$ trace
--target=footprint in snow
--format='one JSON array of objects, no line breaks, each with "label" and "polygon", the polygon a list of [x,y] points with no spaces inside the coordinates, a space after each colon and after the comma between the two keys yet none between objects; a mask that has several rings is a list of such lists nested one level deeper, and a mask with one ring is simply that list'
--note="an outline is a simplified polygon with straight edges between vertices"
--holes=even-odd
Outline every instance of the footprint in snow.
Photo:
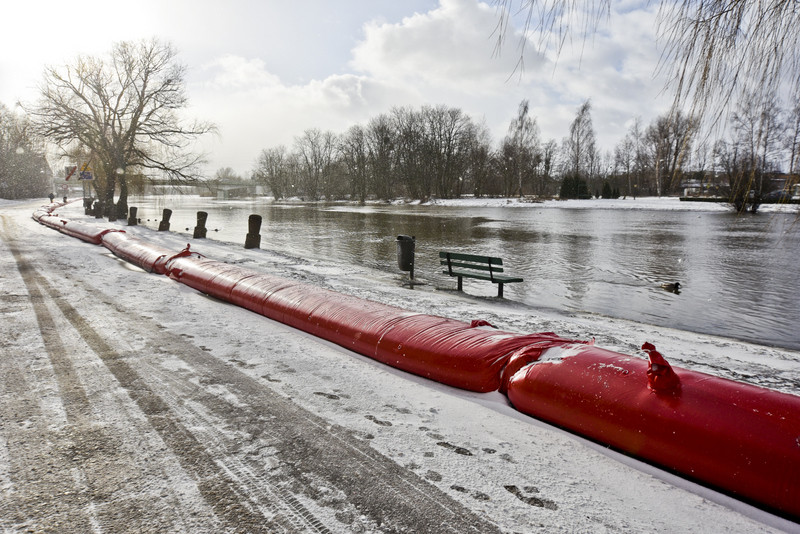
[{"label": "footprint in snow", "polygon": [[339,400],[340,398],[339,396],[334,394],[322,392],[313,392],[314,395],[316,395],[324,397],[331,400]]},{"label": "footprint in snow", "polygon": [[487,501],[491,498],[486,494],[482,492],[476,491],[471,491],[461,486],[455,485],[451,485],[450,489],[457,491],[461,493],[467,493],[477,500]]},{"label": "footprint in snow", "polygon": [[543,499],[532,495],[525,495],[525,493],[537,493],[540,491],[536,488],[531,486],[526,486],[524,491],[514,485],[507,485],[503,487],[515,496],[520,500],[528,505],[540,507],[552,510],[556,510],[558,508],[555,502],[547,499]]},{"label": "footprint in snow", "polygon": [[449,449],[458,454],[468,456],[472,456],[472,452],[465,448],[453,445],[447,442],[441,441],[436,443],[437,445]]},{"label": "footprint in snow", "polygon": [[381,426],[392,426],[392,424],[390,421],[386,421],[378,419],[375,416],[371,415],[366,415],[365,418]]}]

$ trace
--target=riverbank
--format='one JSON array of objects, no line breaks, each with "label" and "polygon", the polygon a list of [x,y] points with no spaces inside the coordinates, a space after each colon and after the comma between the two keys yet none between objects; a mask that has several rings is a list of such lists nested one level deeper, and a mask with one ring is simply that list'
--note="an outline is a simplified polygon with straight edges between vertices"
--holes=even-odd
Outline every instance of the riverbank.
[{"label": "riverbank", "polygon": [[[603,199],[592,199],[580,200],[576,199],[562,200],[553,199],[539,200],[528,197],[518,198],[512,198],[464,197],[456,199],[436,199],[423,203],[416,201],[411,202],[401,201],[395,201],[401,203],[442,206],[480,207],[539,208],[583,209],[648,210],[691,211],[706,211],[733,212],[733,208],[729,203],[716,201],[704,202],[686,202],[677,197],[668,197],[650,197]],[[772,203],[759,205],[759,213],[800,213],[800,204]]]},{"label": "riverbank", "polygon": [[[443,290],[455,286],[441,277],[438,253],[443,250],[483,254],[504,258],[509,273],[526,281],[505,287],[507,299],[536,308],[579,313],[593,313],[678,329],[727,337],[800,351],[800,339],[793,333],[800,316],[800,302],[784,289],[796,283],[796,256],[800,249],[800,233],[795,231],[798,213],[769,212],[737,215],[723,205],[685,203],[676,198],[649,198],[528,203],[515,199],[457,199],[445,205],[409,203],[307,203],[296,200],[211,200],[194,196],[134,197],[142,225],[156,230],[164,208],[172,209],[172,231],[191,238],[200,210],[207,214],[208,240],[242,245],[251,213],[262,217],[263,247],[310,260],[331,260],[396,273],[396,236],[416,236],[415,277]],[[466,293],[489,297],[498,292],[491,284],[467,281]],[[661,283],[681,282],[680,295],[660,290]]]},{"label": "riverbank", "polygon": [[[423,498],[438,504],[415,513],[418,520],[444,525],[456,515],[501,532],[691,532],[712,529],[733,532],[799,531],[796,525],[513,412],[499,394],[468,394],[396,371],[128,265],[101,249],[51,231],[29,219],[36,204],[2,204],[2,292],[5,303],[1,330],[6,381],[0,396],[4,423],[0,451],[1,524],[10,531],[43,528],[66,518],[116,531],[212,532],[259,526],[258,510],[276,509],[294,532],[326,531],[303,519],[304,511],[331,532],[395,532],[403,525],[404,504],[417,508]],[[521,332],[552,331],[567,337],[596,338],[599,346],[634,354],[643,341],[653,341],[672,363],[797,394],[800,390],[799,353],[600,317],[544,313],[516,303],[403,285],[403,276],[335,262],[294,257],[279,250],[248,250],[209,240],[191,240],[192,249],[216,259],[416,311],[467,320],[486,319],[502,329]],[[187,236],[85,218],[79,205],[69,205],[63,216],[121,229],[172,249],[185,247]],[[348,485],[337,486],[336,477],[364,469],[386,480],[381,497],[385,510]],[[306,446],[290,454],[297,437],[274,422],[291,413]],[[40,483],[30,472],[39,460],[52,474]],[[74,496],[58,512],[59,491]],[[326,466],[326,448],[343,456]],[[241,525],[226,505],[242,513]],[[87,415],[81,417],[74,406],[85,406]],[[101,436],[113,438],[102,443],[88,438]]]}]

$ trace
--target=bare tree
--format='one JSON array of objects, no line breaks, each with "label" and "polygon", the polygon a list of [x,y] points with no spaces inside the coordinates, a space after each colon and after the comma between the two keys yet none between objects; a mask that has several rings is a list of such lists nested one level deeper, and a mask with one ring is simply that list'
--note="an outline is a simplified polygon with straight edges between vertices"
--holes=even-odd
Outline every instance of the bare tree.
[{"label": "bare tree", "polygon": [[721,139],[716,142],[714,146],[713,153],[714,162],[716,167],[727,181],[730,188],[730,199],[735,208],[739,212],[745,212],[748,208],[748,203],[753,200],[748,197],[749,184],[741,185],[744,177],[751,175],[744,169],[743,159],[740,153],[740,146],[735,142],[731,142]]},{"label": "bare tree", "polygon": [[215,172],[214,179],[221,182],[240,182],[244,179],[239,175],[230,167],[222,167]]},{"label": "bare tree", "polygon": [[8,110],[4,105],[0,103],[0,198],[12,199],[21,198],[43,197],[48,191],[52,174],[51,170],[44,156],[44,146],[32,130],[31,124],[26,117],[18,115]]},{"label": "bare tree", "polygon": [[566,172],[590,181],[596,168],[598,156],[595,134],[591,117],[591,100],[587,100],[578,108],[575,118],[570,126],[569,135],[564,141],[563,145],[564,163]]},{"label": "bare tree", "polygon": [[348,179],[351,198],[357,198],[362,204],[366,201],[369,169],[368,168],[368,161],[367,140],[365,129],[360,125],[353,125],[340,139],[339,153]]},{"label": "bare tree", "polygon": [[692,155],[691,160],[687,166],[691,171],[690,177],[694,183],[690,184],[690,187],[697,188],[698,193],[712,194],[716,196],[721,196],[719,185],[716,181],[713,166],[713,146],[701,139],[695,148]]},{"label": "bare tree", "polygon": [[774,97],[759,92],[747,95],[740,99],[731,121],[732,137],[730,142],[718,143],[715,155],[719,164],[727,175],[730,187],[730,201],[738,211],[750,210],[754,212],[758,209],[761,195],[766,192],[764,188],[765,173],[778,171],[782,139],[785,131],[780,119],[779,109]]},{"label": "bare tree", "polygon": [[476,126],[476,134],[471,140],[472,146],[470,147],[468,177],[468,182],[465,186],[465,190],[469,191],[476,197],[481,197],[489,192],[489,183],[494,173],[493,160],[493,156],[491,148],[491,136],[488,128],[485,123],[481,123]]},{"label": "bare tree", "polygon": [[618,171],[621,171],[627,183],[627,195],[632,195],[632,178],[636,160],[636,145],[634,140],[629,132],[618,144],[615,148],[614,156],[615,160],[615,166]]},{"label": "bare tree", "polygon": [[317,129],[309,129],[304,132],[302,136],[295,138],[295,147],[301,163],[301,191],[311,200],[319,200],[322,195],[329,199],[335,196],[333,189],[334,181],[332,176],[337,147],[337,137],[332,131],[323,132]]},{"label": "bare tree", "polygon": [[542,145],[541,154],[541,168],[539,174],[540,194],[550,195],[555,191],[551,191],[554,174],[556,170],[558,150],[558,144],[554,139],[550,139]]},{"label": "bare tree", "polygon": [[773,97],[762,98],[763,94],[751,94],[739,100],[731,121],[729,140],[721,140],[716,143],[714,149],[714,159],[717,167],[727,179],[730,190],[728,198],[738,212],[748,210],[754,212],[758,209],[762,194],[768,192],[765,176],[779,172],[780,162],[787,144],[787,130],[780,119],[780,112]]},{"label": "bare tree", "polygon": [[737,109],[732,116],[732,124],[737,140],[744,150],[744,154],[748,159],[748,167],[764,172],[778,170],[779,166],[778,161],[785,129],[781,121],[779,107],[774,94],[765,95],[759,92],[758,94],[751,93],[742,97],[739,102]]},{"label": "bare tree", "polygon": [[163,175],[180,182],[195,180],[198,176],[197,164],[202,161],[200,157],[188,151],[189,146],[198,136],[213,130],[212,124],[200,122],[184,123],[176,113],[187,105],[184,89],[184,67],[176,62],[176,51],[171,45],[152,40],[135,43],[125,42],[115,44],[108,58],[80,57],[73,64],[46,70],[38,104],[28,111],[36,122],[38,133],[62,149],[65,154],[76,149],[88,150],[97,181],[95,185],[109,215],[113,211],[115,191],[119,188],[118,212],[126,212],[129,180],[134,175]]},{"label": "bare tree", "polygon": [[280,146],[262,150],[258,158],[253,174],[253,179],[260,183],[269,187],[275,199],[279,200],[288,194],[290,187],[287,148],[281,144]]},{"label": "bare tree", "polygon": [[370,172],[370,186],[379,199],[390,200],[395,192],[393,179],[394,143],[395,134],[391,117],[385,114],[381,114],[369,121],[365,134]]},{"label": "bare tree", "polygon": [[477,133],[474,123],[461,109],[441,105],[433,107],[427,106],[422,108],[422,115],[425,123],[429,172],[433,175],[433,181],[436,195],[440,198],[448,198],[454,196],[460,196],[463,180],[466,174],[470,159],[470,151]]},{"label": "bare tree", "polygon": [[651,160],[651,167],[654,172],[656,194],[660,196],[680,183],[682,167],[691,150],[691,144],[695,122],[690,118],[679,112],[663,115],[655,119],[644,134]]},{"label": "bare tree", "polygon": [[[535,118],[529,115],[529,102],[526,98],[519,104],[517,117],[511,121],[507,134],[503,141],[501,150],[505,159],[507,180],[507,189],[506,194],[510,195],[513,191],[521,198],[523,194],[523,187],[525,182],[533,182],[533,176],[542,159],[538,126]],[[538,195],[542,191],[537,191]]]},{"label": "bare tree", "polygon": [[409,107],[397,107],[392,109],[393,144],[394,170],[399,182],[405,186],[405,194],[411,197],[426,200],[433,194],[432,177],[427,166],[427,144],[425,123],[421,113]]}]

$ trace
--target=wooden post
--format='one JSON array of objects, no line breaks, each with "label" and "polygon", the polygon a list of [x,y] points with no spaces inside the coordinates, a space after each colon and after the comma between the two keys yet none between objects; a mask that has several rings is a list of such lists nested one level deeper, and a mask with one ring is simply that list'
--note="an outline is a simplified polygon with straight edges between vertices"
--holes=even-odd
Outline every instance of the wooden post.
[{"label": "wooden post", "polygon": [[129,215],[127,223],[128,223],[128,226],[134,226],[138,224],[137,216],[138,208],[136,207],[129,207]]},{"label": "wooden post", "polygon": [[262,222],[262,216],[255,214],[251,214],[248,219],[248,232],[245,239],[244,249],[260,248],[261,237],[260,233],[260,229]]},{"label": "wooden post", "polygon": [[162,214],[162,219],[159,223],[158,231],[169,231],[170,227],[170,218],[172,214],[172,210],[164,208]]},{"label": "wooden post", "polygon": [[197,225],[194,229],[193,238],[205,238],[207,233],[206,227],[205,227],[208,215],[207,212],[201,211],[197,211]]}]

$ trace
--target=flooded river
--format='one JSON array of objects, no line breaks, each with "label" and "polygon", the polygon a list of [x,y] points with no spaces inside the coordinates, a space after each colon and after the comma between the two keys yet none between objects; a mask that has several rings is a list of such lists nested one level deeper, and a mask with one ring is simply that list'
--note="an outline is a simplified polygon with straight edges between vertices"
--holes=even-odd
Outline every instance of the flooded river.
[{"label": "flooded river", "polygon": [[[526,282],[506,285],[504,297],[536,307],[556,309],[565,312],[588,312],[696,332],[717,335],[800,350],[800,299],[797,292],[800,275],[800,224],[796,214],[765,213],[740,217],[726,211],[567,208],[536,204],[517,208],[392,205],[375,206],[275,204],[265,201],[219,201],[190,196],[132,198],[129,205],[138,206],[142,224],[156,228],[163,208],[173,209],[172,230],[191,235],[198,209],[208,212],[208,238],[243,245],[249,213],[262,215],[262,248],[284,251],[289,254],[347,262],[396,273],[396,236],[403,234],[416,236],[416,276],[440,287],[455,287],[455,281],[439,274],[438,253],[442,249],[503,257],[509,274],[521,275]],[[496,288],[488,282],[464,282],[468,293],[479,296],[496,296]],[[678,281],[682,285],[679,295],[660,288],[661,283]]]}]

